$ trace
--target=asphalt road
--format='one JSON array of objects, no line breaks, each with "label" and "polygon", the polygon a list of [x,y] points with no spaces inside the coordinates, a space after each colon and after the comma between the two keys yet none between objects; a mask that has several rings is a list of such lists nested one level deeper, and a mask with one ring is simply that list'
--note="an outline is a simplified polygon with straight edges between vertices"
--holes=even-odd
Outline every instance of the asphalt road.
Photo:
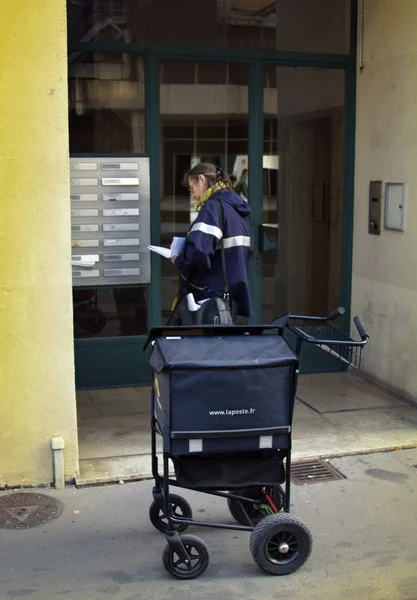
[{"label": "asphalt road", "polygon": [[[308,525],[313,537],[313,549],[309,559],[302,568],[291,575],[276,577],[265,574],[254,563],[249,550],[249,533],[191,528],[187,531],[203,538],[210,549],[210,566],[200,578],[190,581],[173,580],[163,569],[161,556],[165,543],[164,536],[154,529],[147,518],[152,486],[150,481],[82,489],[68,488],[60,492],[53,490],[28,490],[52,495],[64,504],[61,517],[42,526],[25,530],[0,530],[0,599],[25,598],[29,600],[163,600],[174,598],[212,600],[227,599],[286,600],[417,600],[417,449],[381,454],[372,454],[335,459],[330,462],[345,475],[347,479],[292,487],[292,513]],[[219,522],[232,522],[225,500],[207,495],[183,492],[191,504],[196,517]]]}]

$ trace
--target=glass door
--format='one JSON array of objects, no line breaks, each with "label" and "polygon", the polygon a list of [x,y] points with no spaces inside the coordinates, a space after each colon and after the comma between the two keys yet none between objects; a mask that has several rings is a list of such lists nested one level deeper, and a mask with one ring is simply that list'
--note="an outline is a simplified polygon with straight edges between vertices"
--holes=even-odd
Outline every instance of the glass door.
[{"label": "glass door", "polygon": [[[253,207],[252,219],[253,231],[259,230],[259,255],[257,247],[251,260],[261,266],[253,265],[251,286],[254,299],[260,298],[253,322],[269,323],[277,314],[287,311],[300,314],[324,315],[340,304],[341,275],[344,148],[345,116],[344,106],[345,90],[343,70],[313,69],[267,66],[264,70],[263,111],[263,132],[250,127],[250,119],[258,121],[258,114],[249,113],[249,63],[207,62],[166,60],[161,62],[160,78],[161,160],[161,244],[168,245],[174,235],[184,236],[196,214],[188,190],[182,186],[183,173],[201,160],[213,162],[235,177],[237,183],[246,169],[256,182],[248,201]],[[178,273],[168,261],[162,261],[161,295],[162,299],[162,323],[167,321],[178,284]],[[249,165],[249,147],[260,147],[262,156]],[[249,144],[249,132],[258,139]],[[262,210],[258,209],[261,200]]]},{"label": "glass door", "polygon": [[[164,60],[161,64],[160,76],[161,162],[161,245],[169,246],[173,236],[184,236],[196,215],[189,191],[182,185],[184,173],[200,161],[213,162],[238,181],[248,164],[248,111],[249,65],[242,63]],[[161,266],[162,323],[167,321],[178,284],[178,273],[169,261],[163,260]]]}]

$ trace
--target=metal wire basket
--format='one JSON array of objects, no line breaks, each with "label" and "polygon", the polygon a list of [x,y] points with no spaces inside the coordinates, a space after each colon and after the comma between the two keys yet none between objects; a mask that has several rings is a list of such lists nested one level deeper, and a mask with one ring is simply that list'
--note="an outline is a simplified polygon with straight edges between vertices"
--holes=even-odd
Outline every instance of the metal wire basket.
[{"label": "metal wire basket", "polygon": [[301,353],[301,347],[303,342],[309,343],[317,347],[349,366],[359,370],[361,365],[362,351],[369,338],[369,337],[361,320],[358,316],[353,319],[361,339],[360,341],[351,338],[338,328],[328,322],[344,314],[344,309],[339,309],[327,317],[316,317],[296,315],[290,315],[290,321],[288,327],[297,337],[299,346],[297,354]]}]

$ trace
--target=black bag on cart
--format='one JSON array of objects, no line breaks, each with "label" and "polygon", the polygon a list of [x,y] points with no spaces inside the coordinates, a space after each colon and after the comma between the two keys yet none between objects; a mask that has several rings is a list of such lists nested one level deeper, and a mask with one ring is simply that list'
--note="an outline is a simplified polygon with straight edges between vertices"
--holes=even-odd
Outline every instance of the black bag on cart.
[{"label": "black bag on cart", "polygon": [[223,336],[179,335],[156,337],[150,361],[154,374],[154,398],[155,416],[163,438],[163,449],[173,460],[178,482],[186,487],[222,489],[252,485],[266,485],[280,483],[285,479],[280,450],[290,449],[294,375],[299,361],[280,335],[227,335]]},{"label": "black bag on cart", "polygon": [[[208,324],[227,325],[232,325],[236,317],[236,310],[235,303],[229,299],[222,297],[215,296],[205,301],[197,311],[190,311],[187,304],[187,297],[185,294],[180,300],[175,310],[174,315],[174,322],[183,326]],[[192,292],[191,288],[189,291]]]},{"label": "black bag on cart", "polygon": [[246,488],[250,486],[271,486],[283,483],[285,479],[285,472],[283,464],[284,452],[279,450],[264,450],[256,452],[243,452],[236,454],[218,454],[198,456],[190,456],[172,457],[176,478],[180,486],[192,489],[210,489],[219,490],[224,489],[228,490]]}]

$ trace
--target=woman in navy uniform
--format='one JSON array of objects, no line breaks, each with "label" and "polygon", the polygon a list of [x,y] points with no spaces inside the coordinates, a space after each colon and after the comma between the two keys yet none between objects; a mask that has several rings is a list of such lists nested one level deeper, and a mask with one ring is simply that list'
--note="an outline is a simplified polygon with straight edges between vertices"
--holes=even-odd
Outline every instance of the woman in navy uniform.
[{"label": "woman in navy uniform", "polygon": [[[192,292],[196,302],[212,297],[223,296],[225,282],[222,267],[221,244],[223,244],[229,293],[233,304],[234,314],[249,318],[252,314],[252,306],[247,272],[250,247],[250,225],[249,221],[250,209],[248,203],[234,191],[228,175],[213,164],[201,162],[185,174],[184,183],[195,199],[198,215],[188,231],[183,252],[170,259],[180,272],[180,284],[178,296],[182,304],[186,299],[186,293]],[[221,217],[217,200],[221,202],[223,209],[223,224]]]}]

